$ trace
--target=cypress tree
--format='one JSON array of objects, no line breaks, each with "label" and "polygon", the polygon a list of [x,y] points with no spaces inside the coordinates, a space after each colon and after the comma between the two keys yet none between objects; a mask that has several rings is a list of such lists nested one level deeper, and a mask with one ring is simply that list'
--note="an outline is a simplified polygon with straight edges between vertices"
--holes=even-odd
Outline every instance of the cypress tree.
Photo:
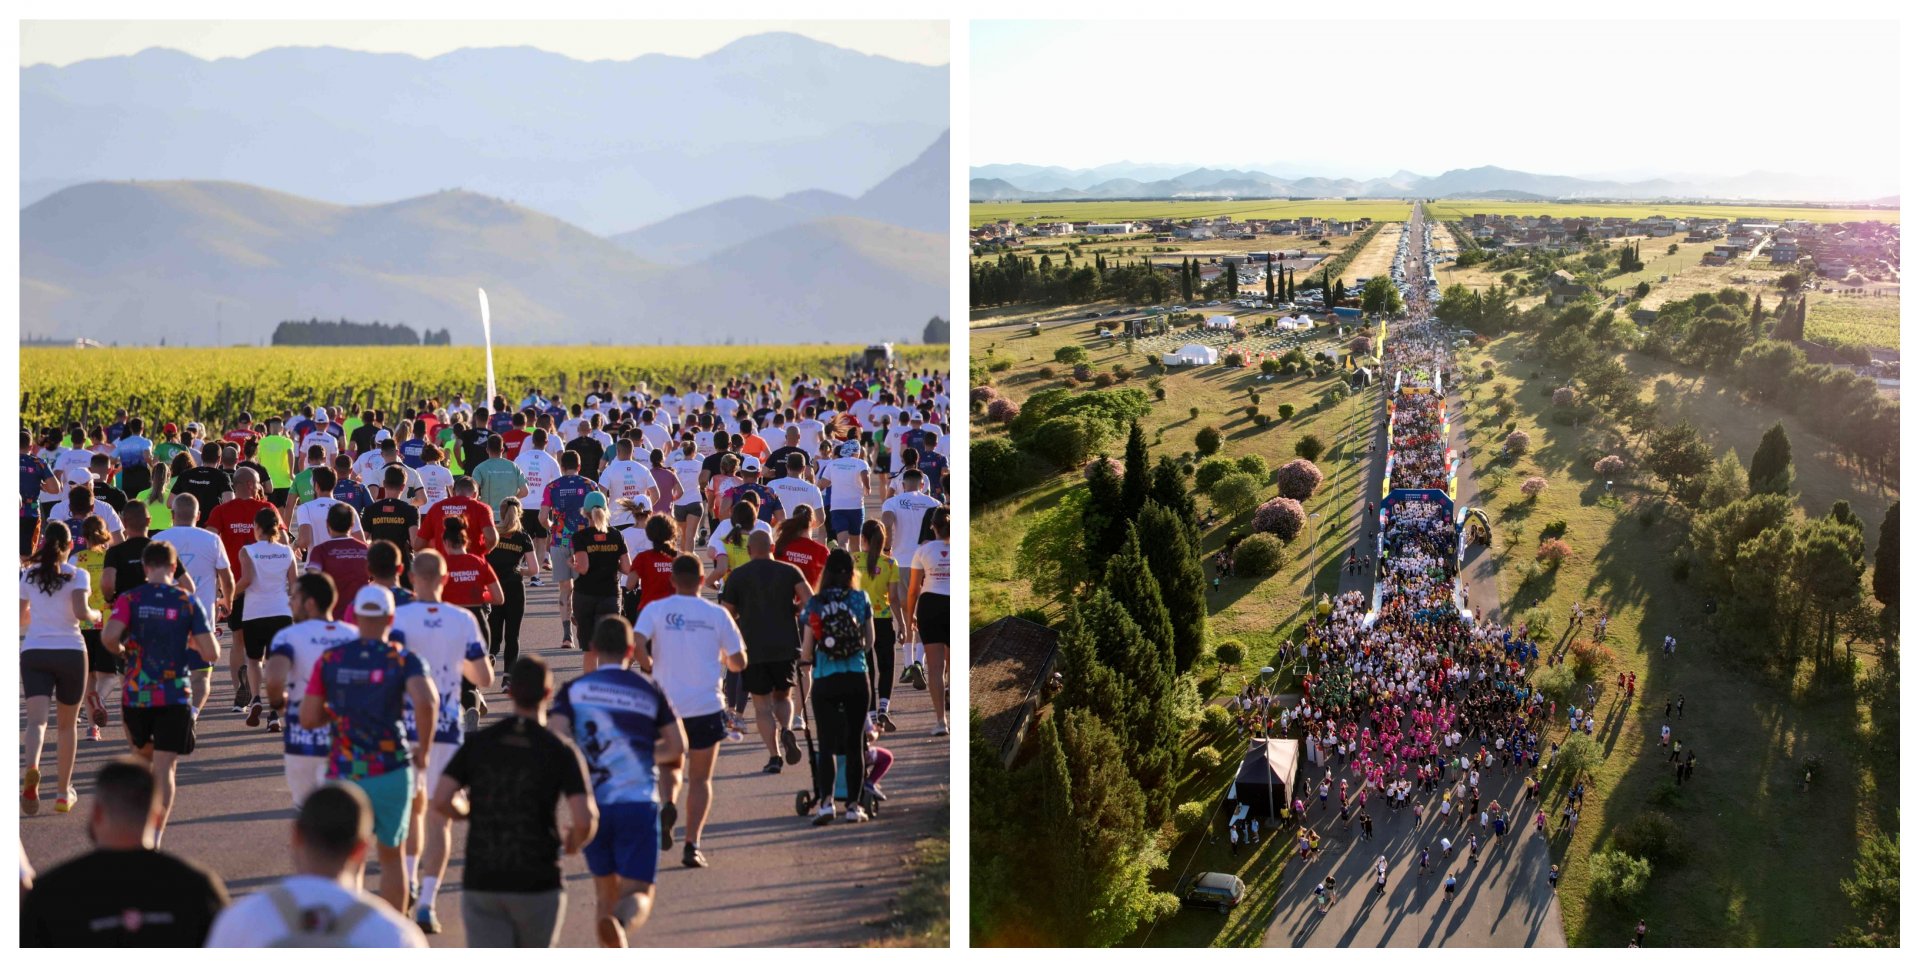
[{"label": "cypress tree", "polygon": [[1287,269],[1287,288],[1286,299],[1292,302],[1295,298],[1296,293],[1295,282],[1295,271],[1291,269]]},{"label": "cypress tree", "polygon": [[1125,455],[1125,475],[1121,483],[1121,510],[1128,522],[1136,519],[1147,500],[1151,482],[1151,470],[1148,461],[1147,445],[1141,425],[1136,421],[1131,425]]},{"label": "cypress tree", "polygon": [[1059,642],[1064,685],[1056,703],[1061,708],[1083,708],[1103,717],[1117,717],[1124,702],[1124,690],[1101,653],[1104,644],[1099,638],[1100,631],[1090,619],[1091,613],[1084,603],[1077,603],[1070,607]]},{"label": "cypress tree", "polygon": [[1890,610],[1897,606],[1899,590],[1899,533],[1898,516],[1899,502],[1895,501],[1888,509],[1880,529],[1875,559],[1872,583],[1875,598]]},{"label": "cypress tree", "polygon": [[1162,602],[1173,628],[1174,672],[1183,672],[1191,668],[1203,651],[1207,637],[1207,587],[1200,561],[1198,547],[1190,529],[1191,511],[1184,519],[1176,517],[1177,512],[1151,501],[1140,515],[1138,529],[1143,541],[1142,549],[1152,574],[1158,579]]},{"label": "cypress tree", "polygon": [[[1197,536],[1193,530],[1197,521],[1197,505],[1178,466],[1170,457],[1162,456],[1155,464],[1148,499],[1171,513],[1186,532],[1190,540],[1197,545]],[[1151,541],[1155,533],[1152,529],[1143,529]]]},{"label": "cypress tree", "polygon": [[1034,814],[1032,838],[1033,879],[1020,882],[1032,909],[1039,915],[1041,935],[1066,938],[1084,919],[1076,908],[1086,896],[1089,873],[1082,846],[1081,827],[1075,815],[1075,802],[1071,774],[1055,716],[1042,716],[1036,730],[1036,754],[1026,786]]},{"label": "cypress tree", "polygon": [[1158,580],[1149,567],[1137,528],[1130,524],[1121,551],[1107,562],[1105,585],[1115,600],[1123,605],[1148,641],[1159,655],[1160,663],[1170,677],[1174,668],[1173,635],[1170,617],[1163,603]]},{"label": "cypress tree", "polygon": [[1753,494],[1788,494],[1793,484],[1793,473],[1791,445],[1783,424],[1777,421],[1763,436],[1751,459],[1748,478],[1749,492]]},{"label": "cypress tree", "polygon": [[1048,900],[1064,917],[1059,943],[1067,946],[1108,947],[1124,941],[1154,909],[1148,857],[1158,826],[1144,782],[1130,775],[1119,752],[1125,740],[1116,727],[1080,711],[1069,711],[1060,724],[1059,736],[1070,784],[1074,834],[1079,846],[1072,854],[1081,872],[1070,895]]},{"label": "cypress tree", "polygon": [[1118,551],[1125,538],[1125,530],[1129,520],[1122,503],[1121,482],[1116,478],[1106,460],[1102,457],[1093,464],[1088,479],[1089,501],[1083,516],[1086,531],[1087,551],[1090,561],[1102,562]]}]

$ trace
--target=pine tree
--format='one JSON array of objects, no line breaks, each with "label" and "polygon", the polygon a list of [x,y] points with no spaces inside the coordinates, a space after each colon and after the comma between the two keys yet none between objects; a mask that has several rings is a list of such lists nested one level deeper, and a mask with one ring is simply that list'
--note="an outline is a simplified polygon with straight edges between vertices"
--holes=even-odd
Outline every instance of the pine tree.
[{"label": "pine tree", "polygon": [[1105,644],[1100,638],[1103,630],[1098,627],[1097,616],[1081,601],[1070,606],[1059,642],[1063,687],[1056,704],[1061,708],[1084,708],[1104,717],[1118,717],[1126,691],[1118,681],[1102,652]]},{"label": "pine tree", "polygon": [[1872,586],[1875,598],[1890,610],[1897,608],[1899,593],[1899,502],[1895,501],[1889,508],[1880,528],[1875,558]]},{"label": "pine tree", "polygon": [[1838,522],[1846,525],[1858,532],[1864,534],[1865,522],[1852,509],[1849,501],[1842,499],[1834,502],[1830,509],[1829,517]]},{"label": "pine tree", "polygon": [[1146,503],[1150,487],[1151,470],[1148,461],[1147,445],[1141,425],[1137,421],[1131,424],[1124,461],[1125,470],[1121,485],[1121,511],[1129,522],[1135,520]]},{"label": "pine tree", "polygon": [[1192,522],[1191,509],[1184,518],[1175,516],[1178,512],[1154,502],[1149,503],[1138,518],[1138,529],[1151,573],[1159,580],[1162,601],[1173,627],[1174,670],[1180,673],[1190,669],[1203,652],[1207,638],[1207,585],[1201,565],[1197,541],[1188,522]]},{"label": "pine tree", "polygon": [[1792,451],[1787,433],[1782,423],[1776,422],[1763,436],[1750,461],[1748,480],[1749,491],[1753,494],[1789,494],[1793,483]]}]

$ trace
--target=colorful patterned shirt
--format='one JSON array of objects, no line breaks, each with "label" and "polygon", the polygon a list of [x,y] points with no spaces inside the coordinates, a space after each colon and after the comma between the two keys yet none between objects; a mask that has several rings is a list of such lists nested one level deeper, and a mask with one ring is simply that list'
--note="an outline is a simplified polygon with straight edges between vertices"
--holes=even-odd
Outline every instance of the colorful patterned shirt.
[{"label": "colorful patterned shirt", "polygon": [[198,653],[192,648],[191,637],[211,631],[205,611],[194,597],[178,586],[145,582],[115,597],[111,619],[122,624],[127,663],[123,691],[123,705],[131,709],[187,705],[190,701],[190,670]]},{"label": "colorful patterned shirt", "polygon": [[395,643],[361,638],[326,651],[315,663],[306,694],[321,697],[334,717],[334,732],[328,772],[329,779],[361,779],[403,770],[408,767],[412,749],[406,735],[407,680],[428,676],[419,657]]}]

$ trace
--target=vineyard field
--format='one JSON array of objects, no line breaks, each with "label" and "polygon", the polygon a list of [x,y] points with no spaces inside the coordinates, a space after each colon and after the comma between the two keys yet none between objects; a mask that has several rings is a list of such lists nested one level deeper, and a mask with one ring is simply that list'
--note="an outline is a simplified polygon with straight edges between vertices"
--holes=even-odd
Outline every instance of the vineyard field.
[{"label": "vineyard field", "polygon": [[1445,199],[1427,203],[1427,212],[1434,221],[1459,222],[1476,213],[1503,216],[1535,217],[1545,215],[1557,218],[1590,216],[1638,219],[1652,216],[1716,218],[1763,218],[1776,221],[1803,220],[1818,223],[1834,223],[1852,221],[1877,221],[1889,224],[1899,224],[1901,212],[1896,208],[1849,208],[1730,202],[1724,203],[1684,203],[1565,201],[1522,201]]},{"label": "vineyard field", "polygon": [[[485,360],[480,347],[85,348],[21,348],[21,416],[30,428],[77,420],[88,423],[109,418],[121,406],[154,420],[227,422],[245,408],[257,411],[296,409],[306,404],[395,409],[424,396],[445,399],[458,392],[475,401],[484,392]],[[862,346],[503,347],[495,351],[496,390],[517,400],[530,386],[576,399],[587,380],[684,386],[775,369],[788,379],[800,372],[836,370]],[[947,345],[895,346],[896,360],[905,367],[947,370]]]}]

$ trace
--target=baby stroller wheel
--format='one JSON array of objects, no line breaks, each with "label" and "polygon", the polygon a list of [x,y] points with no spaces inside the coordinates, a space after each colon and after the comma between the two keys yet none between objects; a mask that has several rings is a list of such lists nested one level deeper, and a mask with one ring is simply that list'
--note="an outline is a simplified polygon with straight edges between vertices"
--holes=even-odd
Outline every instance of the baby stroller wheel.
[{"label": "baby stroller wheel", "polygon": [[795,805],[796,815],[805,816],[812,808],[814,804],[813,798],[809,791],[796,791]]},{"label": "baby stroller wheel", "polygon": [[859,802],[863,809],[870,818],[877,818],[880,813],[880,803],[879,798],[875,797],[871,790],[863,790],[860,797]]}]

